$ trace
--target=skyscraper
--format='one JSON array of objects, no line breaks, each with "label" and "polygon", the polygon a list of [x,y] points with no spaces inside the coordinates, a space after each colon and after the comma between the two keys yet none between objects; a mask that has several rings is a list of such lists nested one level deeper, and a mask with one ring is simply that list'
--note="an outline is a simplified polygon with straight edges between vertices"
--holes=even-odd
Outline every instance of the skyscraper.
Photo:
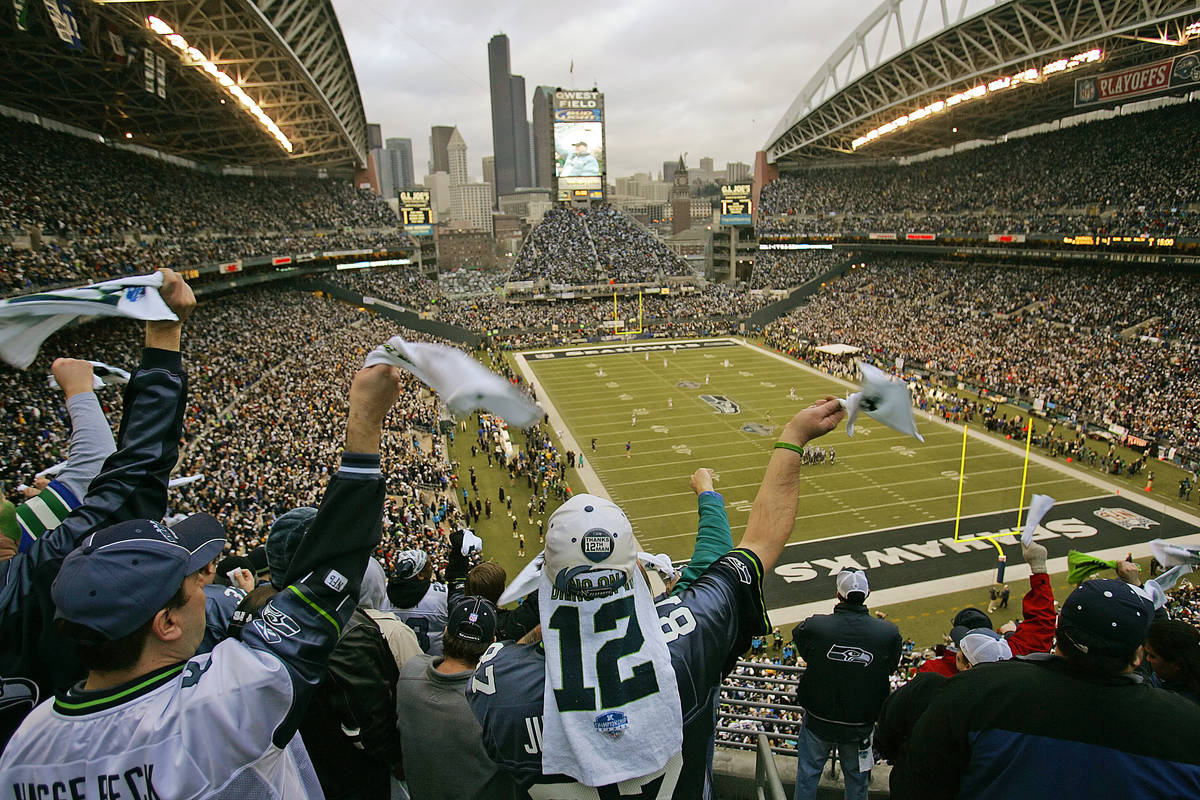
[{"label": "skyscraper", "polygon": [[453,126],[436,125],[431,127],[429,172],[449,172],[449,165],[447,145],[454,130]]},{"label": "skyscraper", "polygon": [[494,156],[488,156],[483,158],[481,162],[483,182],[493,186],[495,185],[495,177]]},{"label": "skyscraper", "polygon": [[467,147],[463,138],[457,128],[453,128],[447,147],[450,188],[467,184],[469,180],[467,156]]},{"label": "skyscraper", "polygon": [[376,123],[368,123],[367,127],[368,149],[378,149],[383,147],[382,135],[381,130],[381,125]]},{"label": "skyscraper", "polygon": [[671,183],[673,180],[677,164],[678,163],[674,160],[663,161],[662,181],[666,183]]},{"label": "skyscraper", "polygon": [[534,186],[550,189],[554,171],[553,127],[553,88],[548,86],[537,86],[532,101],[532,134],[534,145],[532,176]]},{"label": "skyscraper", "polygon": [[510,195],[516,187],[530,185],[530,159],[528,150],[529,134],[526,112],[524,78],[512,75],[508,36],[498,33],[489,40],[488,50],[493,146],[496,176],[496,195]]},{"label": "skyscraper", "polygon": [[412,152],[412,140],[408,138],[387,138],[385,147],[396,155],[392,158],[393,181],[397,190],[415,186]]}]

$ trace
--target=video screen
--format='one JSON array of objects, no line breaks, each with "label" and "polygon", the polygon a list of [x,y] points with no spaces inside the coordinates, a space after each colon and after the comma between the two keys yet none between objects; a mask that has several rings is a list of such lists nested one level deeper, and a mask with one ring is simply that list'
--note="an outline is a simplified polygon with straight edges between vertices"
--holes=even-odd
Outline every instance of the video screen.
[{"label": "video screen", "polygon": [[557,177],[598,177],[604,174],[603,130],[602,123],[554,123],[554,140]]}]

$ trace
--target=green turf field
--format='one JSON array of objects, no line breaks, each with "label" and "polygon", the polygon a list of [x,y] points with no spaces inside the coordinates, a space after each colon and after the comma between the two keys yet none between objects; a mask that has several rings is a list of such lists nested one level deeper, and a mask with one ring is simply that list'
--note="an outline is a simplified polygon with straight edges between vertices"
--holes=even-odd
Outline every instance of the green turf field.
[{"label": "green turf field", "polygon": [[[696,506],[687,479],[698,466],[712,467],[719,475],[716,488],[725,496],[735,540],[741,533],[779,427],[798,409],[828,394],[844,396],[847,387],[766,352],[739,345],[677,352],[622,353],[529,361],[537,379],[612,498],[627,511],[644,546],[685,559],[691,552]],[[861,420],[852,439],[842,428],[813,443],[836,450],[835,462],[802,467],[802,496],[794,539],[801,540],[956,517],[962,434],[917,412],[918,426],[926,440],[924,444],[868,420]],[[1018,508],[1024,459],[974,439],[968,443],[962,509],[964,515]],[[1027,493],[1047,493],[1062,501],[1098,495],[1097,488],[1032,462],[1029,467]],[[738,414],[720,413],[700,395],[723,396],[737,405]],[[598,440],[595,454],[590,451],[591,438]]]}]

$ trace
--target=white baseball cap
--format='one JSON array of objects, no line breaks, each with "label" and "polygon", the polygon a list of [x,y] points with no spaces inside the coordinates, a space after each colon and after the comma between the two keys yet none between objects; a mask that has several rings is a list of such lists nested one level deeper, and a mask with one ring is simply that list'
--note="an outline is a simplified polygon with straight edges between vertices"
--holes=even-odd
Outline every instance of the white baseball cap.
[{"label": "white baseball cap", "polygon": [[610,500],[587,494],[573,496],[551,515],[546,533],[544,554],[546,574],[556,591],[586,599],[607,596],[631,581],[635,570],[638,549],[630,522],[624,512]]},{"label": "white baseball cap", "polygon": [[957,643],[960,651],[967,660],[973,665],[1012,659],[1013,654],[1007,641],[997,632],[989,628],[978,628],[967,631]]},{"label": "white baseball cap", "polygon": [[844,598],[849,598],[850,594],[856,592],[863,594],[864,598],[870,593],[869,583],[865,572],[857,569],[844,569],[836,575],[837,594]]}]

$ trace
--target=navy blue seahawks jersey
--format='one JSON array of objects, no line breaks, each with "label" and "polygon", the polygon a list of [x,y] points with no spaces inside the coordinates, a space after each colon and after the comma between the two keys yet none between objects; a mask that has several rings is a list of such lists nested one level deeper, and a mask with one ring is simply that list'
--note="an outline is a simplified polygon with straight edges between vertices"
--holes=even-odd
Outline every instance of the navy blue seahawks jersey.
[{"label": "navy blue seahawks jersey", "polygon": [[542,776],[542,720],[546,657],[540,643],[522,645],[494,643],[483,657],[467,692],[468,701],[483,730],[483,742],[490,757],[513,779],[521,794],[536,800],[561,800],[639,797],[648,800],[706,798],[709,768],[708,745],[714,730],[713,702],[721,680],[747,648],[751,636],[771,631],[762,596],[762,566],[757,556],[746,550],[733,550],[719,559],[685,591],[655,603],[677,680],[684,723],[683,753],[654,775],[608,787],[588,788],[565,776]]},{"label": "navy blue seahawks jersey", "polygon": [[227,632],[235,611],[246,594],[241,588],[211,584],[202,587],[206,598],[206,632],[196,655],[211,652],[219,642],[227,637]]}]

